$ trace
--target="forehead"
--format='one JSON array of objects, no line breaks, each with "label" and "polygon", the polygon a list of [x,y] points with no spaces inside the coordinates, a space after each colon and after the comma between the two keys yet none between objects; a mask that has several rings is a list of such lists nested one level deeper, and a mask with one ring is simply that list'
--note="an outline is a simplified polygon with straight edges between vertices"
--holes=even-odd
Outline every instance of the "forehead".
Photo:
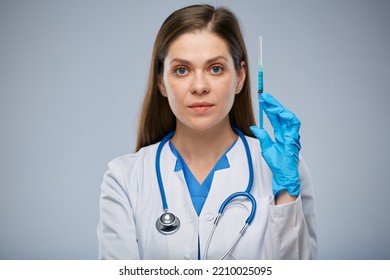
[{"label": "forehead", "polygon": [[167,59],[173,59],[178,57],[184,59],[191,61],[196,60],[208,59],[215,56],[223,56],[228,59],[231,57],[228,46],[225,40],[219,36],[214,33],[204,30],[195,32],[187,33],[180,36],[172,42],[169,48],[168,47]]}]

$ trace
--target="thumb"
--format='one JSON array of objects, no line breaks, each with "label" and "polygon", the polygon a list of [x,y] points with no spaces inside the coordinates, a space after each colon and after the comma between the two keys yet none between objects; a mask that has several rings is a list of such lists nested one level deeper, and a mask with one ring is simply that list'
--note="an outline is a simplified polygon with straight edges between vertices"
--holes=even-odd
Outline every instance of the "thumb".
[{"label": "thumb", "polygon": [[263,151],[267,150],[269,148],[273,145],[273,142],[266,130],[262,129],[259,128],[255,126],[251,126],[250,129],[255,136],[257,137],[260,142],[260,145]]}]

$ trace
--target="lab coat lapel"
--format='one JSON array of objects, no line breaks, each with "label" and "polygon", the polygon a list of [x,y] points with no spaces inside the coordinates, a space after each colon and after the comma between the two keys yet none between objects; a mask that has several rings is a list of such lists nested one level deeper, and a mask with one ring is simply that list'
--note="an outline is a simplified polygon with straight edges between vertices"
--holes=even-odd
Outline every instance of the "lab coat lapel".
[{"label": "lab coat lapel", "polygon": [[193,220],[197,215],[193,206],[191,199],[182,170],[176,172],[174,171],[177,159],[175,155],[172,152],[168,144],[166,144],[162,151],[161,158],[162,158],[161,162],[167,162],[161,167],[162,177],[163,181],[166,195],[167,202],[169,206],[170,211],[177,211],[177,213],[185,213],[186,220],[187,219]]},{"label": "lab coat lapel", "polygon": [[249,173],[247,165],[243,165],[242,163],[247,161],[246,153],[241,139],[238,139],[232,148],[226,155],[228,159],[230,167],[225,169],[217,170],[214,174],[214,178],[210,190],[209,194],[206,201],[205,206],[208,210],[212,210],[207,207],[219,207],[224,200],[230,195],[235,192],[240,191],[245,191],[248,183],[249,177]]}]

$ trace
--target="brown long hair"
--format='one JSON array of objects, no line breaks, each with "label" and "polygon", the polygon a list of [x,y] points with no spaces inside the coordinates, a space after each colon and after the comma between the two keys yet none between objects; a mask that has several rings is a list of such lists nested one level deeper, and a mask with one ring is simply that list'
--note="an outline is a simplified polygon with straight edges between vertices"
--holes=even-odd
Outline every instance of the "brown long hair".
[{"label": "brown long hair", "polygon": [[249,73],[248,57],[242,33],[237,19],[233,13],[225,8],[215,8],[209,5],[193,5],[178,10],[172,13],[163,23],[157,35],[154,46],[152,56],[148,84],[141,111],[138,127],[138,133],[136,151],[145,146],[159,142],[168,133],[174,130],[176,125],[176,119],[169,106],[167,98],[163,97],[158,88],[158,78],[162,71],[165,57],[172,42],[181,35],[189,32],[193,32],[206,29],[214,33],[226,41],[233,59],[236,70],[240,69],[242,60],[245,62],[246,79],[240,93],[235,96],[235,100],[229,115],[231,125],[236,127],[242,131],[247,135],[252,135],[249,127],[255,124],[255,120],[252,106]]}]

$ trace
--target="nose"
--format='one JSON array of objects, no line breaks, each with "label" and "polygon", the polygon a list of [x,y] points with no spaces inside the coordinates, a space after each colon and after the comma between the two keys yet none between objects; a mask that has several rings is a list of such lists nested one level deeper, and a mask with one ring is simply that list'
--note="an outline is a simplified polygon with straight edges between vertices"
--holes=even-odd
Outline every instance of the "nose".
[{"label": "nose", "polygon": [[205,73],[201,72],[198,72],[193,75],[193,76],[190,89],[191,93],[195,94],[199,94],[199,95],[207,93],[210,91],[210,86],[206,76],[205,77]]}]

